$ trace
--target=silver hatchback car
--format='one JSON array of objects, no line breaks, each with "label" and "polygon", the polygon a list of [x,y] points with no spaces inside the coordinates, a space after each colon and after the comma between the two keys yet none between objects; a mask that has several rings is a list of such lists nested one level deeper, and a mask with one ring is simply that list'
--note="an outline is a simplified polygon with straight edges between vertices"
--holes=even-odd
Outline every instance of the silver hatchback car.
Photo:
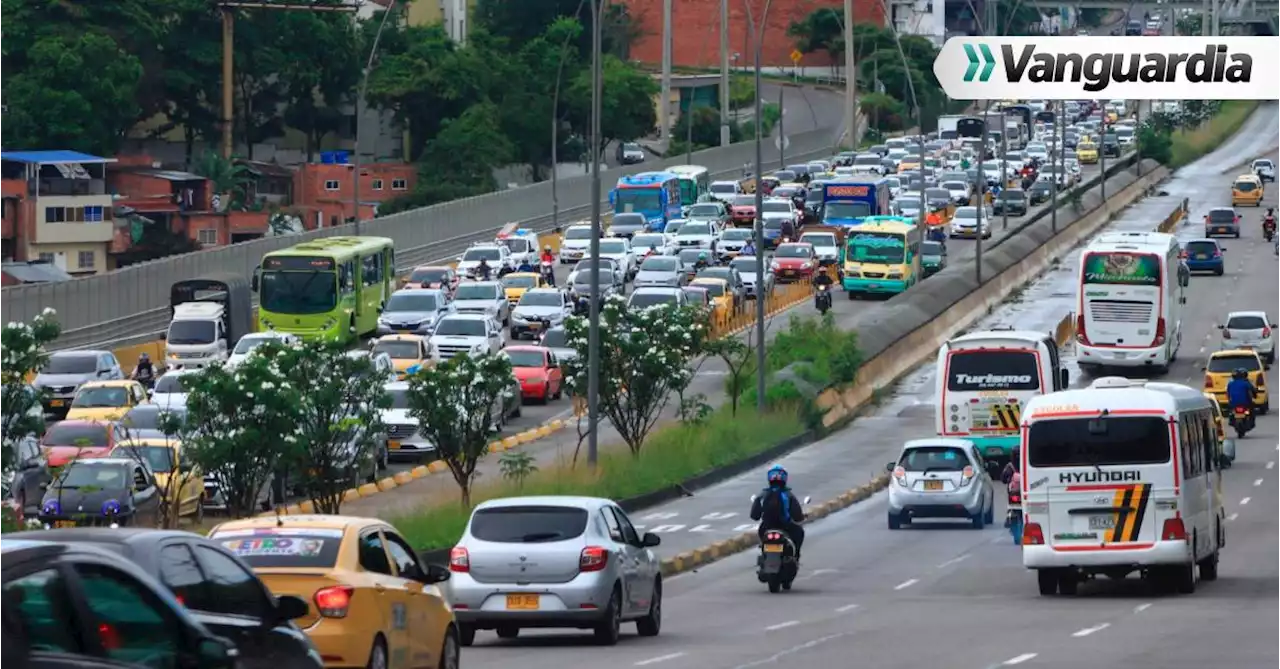
[{"label": "silver hatchback car", "polygon": [[994,522],[994,486],[986,464],[973,442],[963,439],[933,438],[906,441],[898,461],[888,463],[886,468],[892,475],[888,498],[888,528],[894,531],[916,519],[933,518],[967,518],[976,530]]},{"label": "silver hatchback car", "polygon": [[473,643],[477,629],[495,629],[500,638],[516,638],[521,628],[566,628],[591,629],[600,645],[616,645],[623,621],[635,621],[640,636],[656,636],[660,632],[662,589],[660,560],[650,548],[659,545],[659,537],[651,533],[639,534],[623,511],[610,500],[590,497],[544,496],[491,500],[476,506],[460,542],[450,552],[451,579],[444,584],[460,628],[460,639],[464,647]]}]

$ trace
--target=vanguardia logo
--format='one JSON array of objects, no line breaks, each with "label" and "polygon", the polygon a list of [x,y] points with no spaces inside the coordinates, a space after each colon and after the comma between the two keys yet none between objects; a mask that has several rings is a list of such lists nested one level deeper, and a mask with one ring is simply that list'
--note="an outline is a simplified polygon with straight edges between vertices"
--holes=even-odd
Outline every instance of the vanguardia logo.
[{"label": "vanguardia logo", "polygon": [[1126,38],[1080,36],[1076,37],[956,37],[946,42],[934,62],[934,72],[948,97],[960,100],[1038,99],[1053,100],[1105,99],[1176,100],[1209,99],[1219,100],[1275,100],[1280,97],[1280,79],[1270,70],[1254,71],[1255,63],[1264,65],[1280,62],[1280,41],[1272,37],[1216,37],[1170,36]]}]

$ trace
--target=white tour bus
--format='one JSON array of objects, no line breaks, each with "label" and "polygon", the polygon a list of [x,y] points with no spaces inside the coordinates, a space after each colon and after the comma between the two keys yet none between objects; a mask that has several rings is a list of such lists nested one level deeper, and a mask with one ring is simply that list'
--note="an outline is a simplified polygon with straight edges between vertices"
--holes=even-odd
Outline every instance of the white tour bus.
[{"label": "white tour bus", "polygon": [[1019,428],[1022,409],[1032,397],[1069,388],[1069,376],[1063,365],[1058,345],[1051,334],[1008,329],[970,333],[948,341],[939,350],[936,366],[936,428],[939,436],[968,439],[978,446],[985,459],[1005,463],[1020,442]]},{"label": "white tour bus", "polygon": [[1135,571],[1178,593],[1194,592],[1196,567],[1202,580],[1216,579],[1219,551],[1224,542],[1224,514],[1220,496],[1215,492],[1218,464],[1212,401],[1199,390],[1176,384],[1139,381],[1105,376],[1086,388],[1050,394],[1032,399],[1024,411],[1023,442],[1020,454],[1024,505],[1023,566],[1037,571],[1040,594],[1074,594],[1080,581],[1101,574],[1117,580]]},{"label": "white tour bus", "polygon": [[1179,246],[1174,235],[1153,232],[1111,232],[1097,237],[1081,252],[1076,334],[1077,344],[1077,361],[1082,370],[1096,371],[1103,367],[1142,367],[1164,372],[1176,357],[1181,337],[1180,320],[1185,300],[1184,285],[1179,272]]}]

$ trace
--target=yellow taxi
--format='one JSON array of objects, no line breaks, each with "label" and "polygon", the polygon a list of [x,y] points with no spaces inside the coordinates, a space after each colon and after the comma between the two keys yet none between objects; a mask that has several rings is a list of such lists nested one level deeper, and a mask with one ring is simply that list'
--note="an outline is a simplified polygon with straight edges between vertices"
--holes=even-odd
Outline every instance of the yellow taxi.
[{"label": "yellow taxi", "polygon": [[917,157],[913,157],[909,158],[905,158],[899,163],[898,170],[898,174],[913,170],[919,170],[921,167],[921,160]]},{"label": "yellow taxi", "polygon": [[1077,145],[1076,154],[1077,160],[1082,164],[1097,164],[1099,161],[1099,146],[1091,141],[1080,141]]},{"label": "yellow taxi", "polygon": [[1259,414],[1266,414],[1269,408],[1269,398],[1265,382],[1265,371],[1269,366],[1265,365],[1257,352],[1251,349],[1234,349],[1215,352],[1209,358],[1204,377],[1204,393],[1213,395],[1222,408],[1227,408],[1226,387],[1236,369],[1245,369],[1249,375],[1249,379],[1257,390],[1255,398],[1255,411]]},{"label": "yellow taxi", "polygon": [[371,349],[372,354],[386,353],[390,358],[398,379],[404,380],[409,369],[419,365],[426,365],[430,363],[430,349],[427,338],[419,335],[403,334],[393,334],[381,337],[375,341]]},{"label": "yellow taxi", "polygon": [[425,564],[395,528],[380,520],[334,515],[264,516],[232,521],[213,527],[208,536],[244,560],[275,595],[294,595],[309,603],[307,615],[294,621],[313,641],[326,667],[424,667],[459,668],[459,635],[453,612],[437,586],[451,575],[445,567]]},{"label": "yellow taxi", "polygon": [[725,323],[733,314],[734,307],[733,300],[733,295],[726,280],[717,278],[704,277],[695,279],[689,283],[691,287],[703,288],[708,292],[711,304],[712,315],[714,322]]},{"label": "yellow taxi", "polygon": [[1244,174],[1236,177],[1232,185],[1232,206],[1245,205],[1261,206],[1265,191],[1263,184],[1259,177],[1253,174]]},{"label": "yellow taxi", "polygon": [[126,457],[136,461],[146,461],[154,473],[158,490],[164,495],[169,506],[169,517],[177,519],[191,517],[197,525],[203,521],[204,474],[193,464],[182,459],[181,442],[175,439],[160,437],[133,437],[116,445],[106,457]]},{"label": "yellow taxi", "polygon": [[67,420],[84,420],[104,422],[111,422],[119,420],[132,408],[148,401],[146,389],[141,383],[131,380],[89,381],[80,386],[73,399],[66,417]]},{"label": "yellow taxi", "polygon": [[527,290],[548,286],[539,273],[527,272],[514,272],[501,278],[506,297],[510,305],[514,307]]}]

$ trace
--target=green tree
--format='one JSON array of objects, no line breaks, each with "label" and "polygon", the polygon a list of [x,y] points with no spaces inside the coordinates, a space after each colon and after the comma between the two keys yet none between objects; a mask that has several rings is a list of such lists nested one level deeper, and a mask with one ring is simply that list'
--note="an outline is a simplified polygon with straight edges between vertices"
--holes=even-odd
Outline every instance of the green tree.
[{"label": "green tree", "polygon": [[476,467],[488,452],[489,436],[492,432],[494,407],[512,393],[512,371],[510,360],[503,354],[485,354],[477,356],[460,355],[444,361],[434,367],[426,367],[409,377],[408,403],[411,415],[419,422],[419,433],[436,447],[437,454],[448,467],[460,489],[462,506],[466,507],[471,505],[471,491],[476,475]]},{"label": "green tree", "polygon": [[1136,136],[1136,142],[1143,158],[1150,158],[1162,164],[1169,164],[1173,156],[1171,131],[1169,127],[1158,122],[1147,121],[1143,123]]},{"label": "green tree", "polygon": [[175,17],[171,28],[164,33],[162,51],[165,57],[160,77],[168,122],[157,130],[157,134],[164,134],[177,127],[182,128],[184,147],[184,163],[190,167],[194,158],[195,144],[198,140],[214,141],[220,133],[220,98],[222,49],[220,20],[215,6],[203,0],[175,0]]},{"label": "green tree", "polygon": [[251,160],[254,155],[254,145],[282,135],[285,127],[280,111],[287,98],[286,86],[279,76],[292,56],[283,49],[280,39],[286,32],[284,24],[295,12],[260,10],[245,10],[237,14],[235,35],[234,70],[235,119],[236,133],[247,148],[247,155]]},{"label": "green tree", "polygon": [[[600,313],[599,407],[635,457],[639,456],[646,437],[655,426],[671,397],[682,393],[693,377],[689,362],[702,353],[705,339],[708,335],[705,314],[695,307],[675,307],[664,305],[638,310],[628,308],[625,299],[616,297],[606,302]],[[571,394],[583,394],[587,386],[588,319],[571,316],[565,323],[567,345],[577,351],[578,355],[564,362],[563,369],[566,385]]]},{"label": "green tree", "polygon": [[434,171],[438,180],[452,184],[473,184],[487,192],[498,188],[493,175],[494,169],[508,163],[514,154],[513,145],[502,132],[500,113],[497,105],[486,101],[475,104],[456,118],[445,122],[439,133],[429,142],[422,159],[424,169]]},{"label": "green tree", "polygon": [[864,93],[859,99],[860,112],[869,120],[871,127],[883,133],[900,131],[906,129],[909,118],[909,110],[902,102],[891,96],[879,93]]},{"label": "green tree", "polygon": [[[346,14],[333,12],[279,12],[281,32],[278,48],[289,56],[282,61],[278,75],[287,102],[283,119],[288,125],[304,134],[307,160],[311,162],[325,135],[340,130],[348,119],[341,107],[353,98],[370,45],[359,45],[357,29]],[[345,54],[337,58],[333,54]]]},{"label": "green tree", "polygon": [[[541,35],[557,20],[567,18],[581,25],[582,30],[574,39],[572,43],[579,56],[584,60],[589,59],[591,51],[592,11],[586,0],[478,0],[476,7],[476,21],[488,32],[508,39],[517,49]],[[631,46],[643,34],[639,23],[624,3],[605,3],[601,35],[602,50],[622,60],[628,60]]]},{"label": "green tree", "polygon": [[61,331],[53,309],[46,309],[43,313],[33,318],[30,323],[7,322],[0,333],[0,419],[2,423],[0,433],[0,474],[7,477],[12,470],[18,442],[24,439],[42,435],[44,430],[43,409],[43,390],[32,387],[27,380],[29,376],[38,372],[48,359],[47,346],[56,340]]},{"label": "green tree", "polygon": [[[541,181],[551,164],[552,124],[557,123],[562,131],[566,118],[565,89],[584,65],[573,43],[582,32],[581,24],[570,18],[560,18],[551,24],[543,34],[526,43],[512,63],[519,69],[520,76],[509,80],[507,92],[501,94],[500,109],[504,133],[512,140],[516,160],[529,166],[535,181]],[[559,156],[564,156],[571,133],[561,131],[557,133]]]},{"label": "green tree", "polygon": [[[601,102],[601,150],[614,140],[628,141],[648,135],[654,131],[657,121],[653,100],[659,89],[658,83],[644,71],[607,54],[601,62],[602,93]],[[591,69],[585,68],[577,75],[568,92],[571,108],[568,118],[577,132],[584,136],[589,135],[591,115]]]},{"label": "green tree", "polygon": [[136,99],[143,68],[139,60],[125,51],[108,35],[90,32],[72,37],[57,35],[38,38],[25,55],[26,66],[4,78],[4,93],[8,112],[3,127],[3,142],[8,147],[65,148],[113,156],[125,134],[137,122],[141,109]]},{"label": "green tree", "polygon": [[821,51],[827,52],[833,63],[843,62],[845,47],[843,35],[843,10],[834,8],[825,7],[816,9],[802,18],[791,23],[786,33],[794,39],[796,48],[805,55]]},{"label": "green tree", "polygon": [[273,363],[286,372],[287,385],[304,392],[284,391],[295,399],[292,430],[282,436],[288,444],[283,460],[292,481],[297,481],[318,513],[339,514],[345,491],[356,484],[374,481],[379,466],[385,464],[386,448],[381,410],[390,407],[390,399],[370,358],[348,356],[340,346],[324,342],[304,344],[267,352]]},{"label": "green tree", "polygon": [[429,142],[437,133],[444,122],[457,116],[475,100],[460,100],[451,80],[460,78],[461,74],[453,70],[455,45],[439,25],[425,27],[413,26],[405,28],[390,36],[385,34],[377,67],[370,72],[367,93],[367,103],[392,111],[396,119],[409,133],[409,159],[416,162]]}]

